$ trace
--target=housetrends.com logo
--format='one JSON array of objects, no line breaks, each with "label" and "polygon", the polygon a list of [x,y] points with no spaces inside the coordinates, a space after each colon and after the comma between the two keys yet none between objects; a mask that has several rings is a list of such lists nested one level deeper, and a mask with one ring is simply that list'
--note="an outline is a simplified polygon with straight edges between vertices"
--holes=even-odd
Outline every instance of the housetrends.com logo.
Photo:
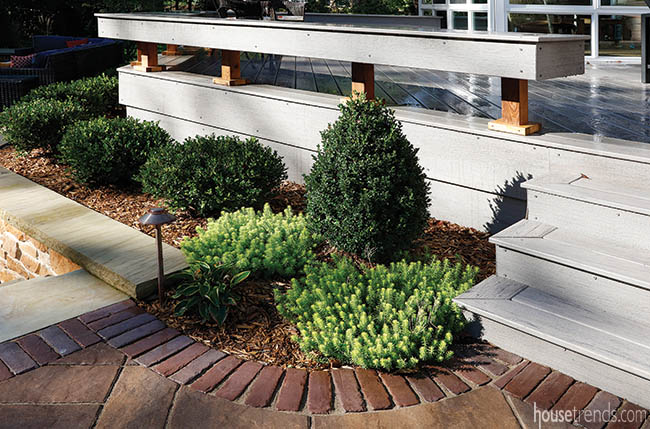
[{"label": "housetrends.com logo", "polygon": [[577,422],[583,425],[587,425],[590,423],[634,423],[640,426],[646,419],[649,411],[641,409],[620,409],[612,408],[610,403],[605,409],[589,409],[579,410],[575,409],[563,410],[544,410],[540,409],[534,403],[534,422],[542,429],[542,424],[549,423],[566,423]]}]

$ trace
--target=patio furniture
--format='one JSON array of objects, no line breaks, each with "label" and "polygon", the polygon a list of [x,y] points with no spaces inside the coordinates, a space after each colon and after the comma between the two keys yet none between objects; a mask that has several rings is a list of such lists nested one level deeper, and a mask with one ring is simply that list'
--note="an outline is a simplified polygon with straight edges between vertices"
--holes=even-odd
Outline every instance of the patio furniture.
[{"label": "patio furniture", "polygon": [[0,109],[1,109],[12,104],[26,94],[32,89],[38,86],[39,81],[37,76],[27,75],[0,75]]},{"label": "patio furniture", "polygon": [[17,55],[21,56],[30,54],[34,49],[30,47],[25,47],[23,48],[0,48],[0,61],[8,61],[12,55]]}]

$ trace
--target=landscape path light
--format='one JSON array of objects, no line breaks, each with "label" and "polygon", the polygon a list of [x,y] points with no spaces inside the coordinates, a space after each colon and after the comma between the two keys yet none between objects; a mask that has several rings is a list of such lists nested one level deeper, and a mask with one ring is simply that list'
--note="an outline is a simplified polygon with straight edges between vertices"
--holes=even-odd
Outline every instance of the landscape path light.
[{"label": "landscape path light", "polygon": [[152,208],[138,220],[141,225],[154,225],[156,229],[156,234],[155,236],[157,245],[158,267],[158,293],[159,301],[162,305],[164,301],[164,268],[163,261],[162,238],[161,229],[162,225],[170,223],[176,220],[176,217],[169,213],[163,208]]}]

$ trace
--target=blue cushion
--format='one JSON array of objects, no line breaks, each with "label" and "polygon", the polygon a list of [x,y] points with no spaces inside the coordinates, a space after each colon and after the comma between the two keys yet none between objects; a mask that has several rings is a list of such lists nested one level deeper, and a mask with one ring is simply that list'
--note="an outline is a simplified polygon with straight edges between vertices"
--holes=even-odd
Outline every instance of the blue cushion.
[{"label": "blue cushion", "polygon": [[[70,48],[66,48],[64,39],[62,42],[65,46],[61,48],[53,49],[42,51],[38,51],[34,56],[33,61],[34,67],[43,68],[49,55],[77,50],[90,49],[111,44],[120,43],[112,39],[97,38],[93,39],[89,39],[89,43]],[[73,37],[57,36],[33,36],[36,37],[44,37],[61,38],[71,40],[77,40]]]}]

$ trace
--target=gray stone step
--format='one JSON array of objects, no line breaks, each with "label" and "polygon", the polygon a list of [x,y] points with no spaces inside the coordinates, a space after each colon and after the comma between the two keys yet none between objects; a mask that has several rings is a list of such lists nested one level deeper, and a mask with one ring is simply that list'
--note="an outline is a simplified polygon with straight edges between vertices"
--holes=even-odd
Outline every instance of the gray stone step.
[{"label": "gray stone step", "polygon": [[650,250],[650,193],[644,184],[627,180],[607,179],[592,179],[580,174],[563,178],[542,178],[528,181],[521,185],[528,190],[528,218],[578,233],[621,245],[641,249]]},{"label": "gray stone step", "polygon": [[650,258],[648,254],[556,228],[535,221],[523,220],[491,238],[491,242],[497,245],[497,274],[501,277],[527,284],[565,300],[575,303],[588,303],[592,307],[604,312],[618,314],[624,307],[627,318],[650,321]]},{"label": "gray stone step", "polygon": [[[455,299],[456,303],[464,309],[475,332],[492,343],[536,362],[550,366],[575,378],[613,393],[645,407],[650,407],[650,398],[647,394],[650,389],[650,338],[646,334],[648,325],[637,323],[613,313],[607,313],[586,303],[578,305],[518,282],[493,276]],[[573,287],[571,283],[566,283],[565,288]]]}]

